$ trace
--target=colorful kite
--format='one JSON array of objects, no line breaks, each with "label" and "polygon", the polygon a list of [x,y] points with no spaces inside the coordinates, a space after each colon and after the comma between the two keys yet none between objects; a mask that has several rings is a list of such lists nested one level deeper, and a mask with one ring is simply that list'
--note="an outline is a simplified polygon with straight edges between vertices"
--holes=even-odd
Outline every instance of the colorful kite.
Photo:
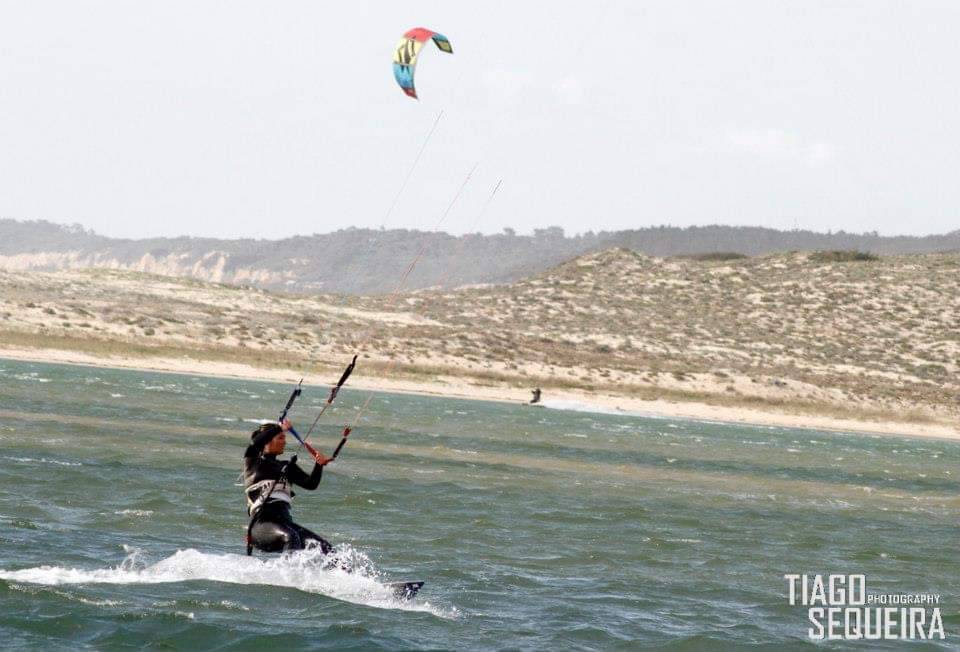
[{"label": "colorful kite", "polygon": [[406,32],[398,44],[393,59],[393,68],[395,79],[406,95],[413,98],[418,99],[414,85],[414,72],[418,55],[426,41],[431,39],[441,51],[452,54],[452,47],[449,41],[445,36],[425,28],[413,28]]}]

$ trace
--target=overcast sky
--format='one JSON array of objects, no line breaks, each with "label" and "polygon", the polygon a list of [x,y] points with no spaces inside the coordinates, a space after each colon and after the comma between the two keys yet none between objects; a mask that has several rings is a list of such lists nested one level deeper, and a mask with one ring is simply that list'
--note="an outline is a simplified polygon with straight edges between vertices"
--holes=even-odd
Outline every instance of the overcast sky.
[{"label": "overcast sky", "polygon": [[[110,236],[284,237],[356,226],[495,233],[508,226],[522,233],[554,224],[570,233],[651,226],[724,224],[899,234],[943,233],[960,227],[960,2],[666,1],[317,2],[0,0],[0,216],[79,224]],[[419,103],[404,96],[392,79],[391,56],[400,34],[415,25],[445,33],[456,52],[450,57],[428,44],[417,68]],[[389,210],[423,143],[424,151],[393,211]],[[476,170],[447,218],[441,218],[475,163]],[[499,179],[504,184],[484,212],[484,204]]]}]

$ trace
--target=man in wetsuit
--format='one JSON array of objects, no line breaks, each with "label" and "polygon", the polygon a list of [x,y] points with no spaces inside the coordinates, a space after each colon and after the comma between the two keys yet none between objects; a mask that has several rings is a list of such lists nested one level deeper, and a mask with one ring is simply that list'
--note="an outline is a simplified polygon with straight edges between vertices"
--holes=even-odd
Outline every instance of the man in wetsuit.
[{"label": "man in wetsuit", "polygon": [[331,460],[318,452],[315,457],[315,466],[309,475],[295,463],[287,465],[285,475],[282,470],[287,463],[276,458],[283,453],[286,441],[286,433],[291,427],[290,421],[286,418],[281,424],[271,423],[264,424],[251,434],[251,442],[244,454],[244,485],[251,522],[248,530],[249,544],[265,552],[277,552],[304,549],[309,541],[316,541],[325,555],[334,548],[329,542],[313,532],[293,522],[290,512],[291,500],[294,495],[292,484],[308,490],[316,489],[321,479],[323,468]]}]

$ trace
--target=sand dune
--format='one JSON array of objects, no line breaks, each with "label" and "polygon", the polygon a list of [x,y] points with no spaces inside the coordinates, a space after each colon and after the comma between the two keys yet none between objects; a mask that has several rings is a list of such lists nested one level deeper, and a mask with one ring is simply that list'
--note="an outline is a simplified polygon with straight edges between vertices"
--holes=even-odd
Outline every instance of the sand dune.
[{"label": "sand dune", "polygon": [[544,387],[546,397],[638,411],[712,419],[946,437],[959,436],[956,373],[960,364],[960,294],[956,284],[960,255],[913,255],[872,260],[845,254],[799,254],[706,260],[651,258],[618,248],[578,258],[547,273],[514,284],[412,292],[396,297],[291,296],[250,288],[119,271],[0,272],[0,352],[2,356],[225,375],[330,383],[355,350],[362,353],[354,386],[525,402],[530,386]]}]

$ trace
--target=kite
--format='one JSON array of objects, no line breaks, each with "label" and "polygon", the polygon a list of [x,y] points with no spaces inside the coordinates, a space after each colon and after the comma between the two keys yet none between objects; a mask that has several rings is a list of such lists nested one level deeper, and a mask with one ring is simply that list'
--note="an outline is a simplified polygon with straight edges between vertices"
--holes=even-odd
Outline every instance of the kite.
[{"label": "kite", "polygon": [[449,41],[445,36],[425,28],[419,27],[408,30],[398,44],[394,54],[393,63],[393,68],[395,79],[405,94],[414,99],[418,99],[414,83],[414,73],[418,55],[425,43],[431,39],[441,51],[451,54],[453,53],[452,47]]}]

